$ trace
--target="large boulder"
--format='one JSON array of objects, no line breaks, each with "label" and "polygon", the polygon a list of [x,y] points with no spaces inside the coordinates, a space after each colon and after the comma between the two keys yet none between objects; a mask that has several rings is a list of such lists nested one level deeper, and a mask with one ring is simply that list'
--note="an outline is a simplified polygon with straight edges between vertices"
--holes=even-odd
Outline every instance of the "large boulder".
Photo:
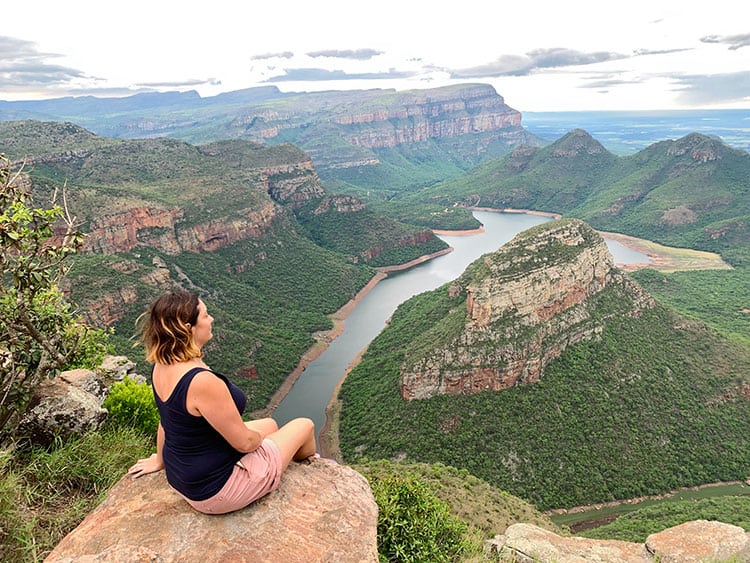
[{"label": "large boulder", "polygon": [[353,469],[327,460],[317,459],[311,463],[292,463],[285,473],[277,490],[242,510],[224,515],[205,515],[194,510],[168,486],[163,472],[135,479],[125,476],[110,491],[106,499],[80,525],[61,541],[46,559],[47,563],[81,563],[107,561],[144,561],[173,562],[198,561],[202,563],[229,562],[377,562],[377,507],[367,481]]},{"label": "large boulder", "polygon": [[743,528],[715,521],[698,520],[678,525],[648,537],[645,544],[650,553],[658,554],[660,563],[686,563],[710,561],[727,561],[746,562],[750,561],[750,534],[746,533]]},{"label": "large boulder", "polygon": [[14,434],[19,438],[27,439],[36,444],[44,445],[49,444],[58,436],[64,439],[98,429],[106,419],[108,412],[102,408],[97,396],[63,378],[59,376],[51,380],[45,380],[34,388],[30,401]]}]

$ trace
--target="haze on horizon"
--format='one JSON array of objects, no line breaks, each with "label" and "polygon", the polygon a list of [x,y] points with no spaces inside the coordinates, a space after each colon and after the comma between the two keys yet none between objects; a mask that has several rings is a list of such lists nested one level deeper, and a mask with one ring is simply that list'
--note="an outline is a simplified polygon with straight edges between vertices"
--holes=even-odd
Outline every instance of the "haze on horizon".
[{"label": "haze on horizon", "polygon": [[737,0],[717,0],[697,10],[679,0],[610,3],[591,0],[521,2],[500,7],[477,0],[468,0],[452,5],[384,0],[366,6],[341,0],[250,4],[238,4],[225,0],[190,5],[140,1],[117,2],[28,0],[3,7],[5,25],[0,38],[0,100],[44,99],[79,95],[122,96],[151,91],[197,90],[203,97],[254,86],[275,85],[283,91],[311,91],[377,88],[422,89],[463,82],[490,83],[512,108],[524,111],[613,110],[750,108],[750,22],[740,14]]}]

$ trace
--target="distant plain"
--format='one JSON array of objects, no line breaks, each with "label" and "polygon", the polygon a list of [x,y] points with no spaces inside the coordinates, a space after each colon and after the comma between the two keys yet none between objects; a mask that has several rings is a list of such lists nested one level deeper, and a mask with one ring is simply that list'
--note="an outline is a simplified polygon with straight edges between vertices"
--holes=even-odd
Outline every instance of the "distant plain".
[{"label": "distant plain", "polygon": [[613,153],[619,155],[633,154],[656,142],[680,138],[692,132],[717,136],[727,145],[750,152],[750,109],[732,110],[611,111],[571,112],[523,112],[522,124],[528,131],[546,141],[551,142],[561,137],[574,128],[584,129]]}]

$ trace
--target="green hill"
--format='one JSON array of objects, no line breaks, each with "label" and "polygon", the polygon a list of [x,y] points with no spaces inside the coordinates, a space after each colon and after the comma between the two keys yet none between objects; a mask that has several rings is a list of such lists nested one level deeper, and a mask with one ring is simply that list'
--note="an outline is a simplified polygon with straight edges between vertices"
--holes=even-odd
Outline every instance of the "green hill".
[{"label": "green hill", "polygon": [[[592,298],[597,304],[593,318],[606,319],[597,337],[572,344],[547,365],[539,382],[468,395],[437,395],[408,402],[401,397],[401,376],[411,357],[424,357],[425,336],[455,332],[456,320],[467,307],[467,292],[457,292],[453,283],[442,287],[410,299],[399,307],[387,328],[372,342],[359,365],[349,374],[341,389],[341,448],[346,462],[380,458],[443,463],[467,470],[495,486],[527,500],[542,510],[661,493],[678,487],[746,477],[750,452],[748,396],[750,352],[700,323],[688,320],[659,304],[632,314],[632,296],[612,285]],[[474,277],[488,274],[483,258],[468,269]],[[444,355],[451,358],[461,352],[449,344]],[[502,248],[492,263],[504,263]],[[566,334],[554,335],[558,342]]]},{"label": "green hill", "polygon": [[[518,148],[509,155],[487,162],[461,178],[447,181],[411,195],[404,203],[419,201],[433,205],[531,209],[553,212],[584,219],[597,229],[623,233],[648,239],[664,244],[717,252],[734,265],[747,264],[750,258],[746,241],[750,239],[750,154],[731,148],[715,138],[693,133],[675,141],[661,141],[631,156],[615,157],[583,130],[575,130],[544,148]],[[439,222],[422,221],[427,225],[439,229]]]}]

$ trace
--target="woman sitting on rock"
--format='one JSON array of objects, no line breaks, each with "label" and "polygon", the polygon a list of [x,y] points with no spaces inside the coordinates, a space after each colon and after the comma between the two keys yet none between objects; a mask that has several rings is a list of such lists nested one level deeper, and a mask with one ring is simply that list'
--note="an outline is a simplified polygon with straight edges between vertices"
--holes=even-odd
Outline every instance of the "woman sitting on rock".
[{"label": "woman sitting on rock", "polygon": [[299,461],[315,455],[316,449],[313,421],[305,418],[294,419],[280,429],[272,418],[244,422],[241,416],[246,406],[245,394],[224,376],[211,370],[203,361],[201,349],[212,337],[212,319],[204,303],[196,295],[185,292],[174,292],[159,297],[142,318],[142,341],[146,348],[147,360],[153,364],[152,385],[161,420],[157,435],[157,452],[148,458],[140,459],[127,472],[136,478],[165,468],[167,481],[198,511],[211,514],[222,514],[240,509],[277,488],[282,474],[292,460]]}]

